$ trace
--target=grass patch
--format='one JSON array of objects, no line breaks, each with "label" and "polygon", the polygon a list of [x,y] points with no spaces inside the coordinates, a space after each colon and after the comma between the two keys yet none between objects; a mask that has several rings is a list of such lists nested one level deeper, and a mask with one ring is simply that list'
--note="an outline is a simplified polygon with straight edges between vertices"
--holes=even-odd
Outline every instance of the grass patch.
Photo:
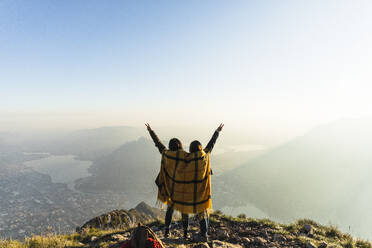
[{"label": "grass patch", "polygon": [[0,243],[0,248],[54,248],[77,247],[84,247],[84,245],[77,240],[75,236],[76,235],[59,235],[47,234],[49,235],[42,236],[36,235],[29,238],[25,238],[24,242],[17,241],[13,240],[1,240]]},{"label": "grass patch", "polygon": [[248,218],[245,216],[247,215],[243,213],[238,215],[237,214],[237,218],[244,219]]},{"label": "grass patch", "polygon": [[[225,225],[235,227],[237,225],[243,227],[251,227],[255,229],[267,228],[268,233],[274,233],[281,234],[285,239],[283,241],[289,243],[295,241],[305,246],[307,242],[311,242],[317,246],[323,241],[327,242],[328,247],[359,248],[372,248],[371,243],[360,239],[356,240],[349,234],[342,233],[336,226],[323,226],[314,221],[307,219],[301,219],[291,224],[279,224],[268,219],[263,219],[245,218],[245,216],[239,216],[235,218],[227,215],[219,215],[214,213],[210,215],[211,224],[215,223],[226,222]],[[83,230],[81,233],[75,233],[68,235],[45,234],[41,236],[36,235],[26,239],[22,242],[15,240],[0,240],[0,248],[63,248],[67,247],[82,248],[86,248],[90,245],[99,248],[106,248],[117,242],[112,239],[111,235],[116,234],[121,234],[128,238],[127,232],[131,232],[135,227],[123,229],[112,229],[104,230],[92,228]],[[314,229],[314,234],[309,236],[301,234],[301,230],[305,224],[311,225]],[[165,225],[163,221],[156,221],[146,224],[150,227],[156,227],[157,230]],[[97,238],[91,243],[93,237]],[[186,247],[181,245],[179,247]]]},{"label": "grass patch", "polygon": [[358,239],[355,243],[355,246],[359,248],[372,248],[372,246],[370,242],[363,240]]},{"label": "grass patch", "polygon": [[300,230],[299,226],[295,223],[290,223],[292,224],[282,225],[282,228],[288,232],[293,234],[298,232]]},{"label": "grass patch", "polygon": [[343,235],[338,229],[338,228],[332,225],[330,226],[325,228],[325,236],[329,238],[338,239],[342,239]]},{"label": "grass patch", "polygon": [[278,224],[268,219],[247,219],[248,224],[249,223],[252,223],[253,225],[253,223],[258,226],[269,227],[275,229],[276,229],[280,226]]},{"label": "grass patch", "polygon": [[296,224],[300,226],[301,226],[301,229],[304,225],[308,224],[314,227],[315,228],[320,228],[324,227],[322,226],[316,222],[310,219],[301,219],[297,221]]},{"label": "grass patch", "polygon": [[215,210],[213,213],[213,214],[218,215],[222,215],[223,214],[221,210]]},{"label": "grass patch", "polygon": [[23,248],[25,247],[24,244],[18,241],[10,240],[0,240],[0,248]]},{"label": "grass patch", "polygon": [[348,240],[342,243],[342,247],[347,248],[354,248],[355,247],[354,244],[353,240],[351,239]]}]

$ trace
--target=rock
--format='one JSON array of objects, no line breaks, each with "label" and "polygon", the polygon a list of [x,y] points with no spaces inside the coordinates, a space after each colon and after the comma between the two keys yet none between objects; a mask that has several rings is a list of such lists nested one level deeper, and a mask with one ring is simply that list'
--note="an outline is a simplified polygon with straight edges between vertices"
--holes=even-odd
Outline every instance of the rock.
[{"label": "rock", "polygon": [[244,245],[248,245],[252,242],[249,238],[245,237],[242,237],[241,240]]},{"label": "rock", "polygon": [[231,237],[227,240],[224,240],[230,243],[236,244],[241,243],[241,238],[237,236],[229,236]]},{"label": "rock", "polygon": [[227,230],[223,229],[218,229],[216,232],[217,239],[225,239],[229,238],[229,234]]},{"label": "rock", "polygon": [[294,247],[296,245],[296,241],[292,240],[294,241],[291,241],[290,240],[289,245]]},{"label": "rock", "polygon": [[275,233],[277,234],[274,234],[273,239],[275,241],[286,241],[286,239],[283,235],[279,234]]},{"label": "rock", "polygon": [[111,211],[96,217],[90,220],[81,226],[76,228],[76,231],[80,232],[85,229],[95,228],[100,229],[120,229],[132,227],[136,226],[139,223],[148,223],[154,221],[158,219],[164,219],[164,211],[152,207],[143,202],[142,202],[136,206],[136,208],[128,210],[113,210]]},{"label": "rock", "polygon": [[323,241],[318,247],[319,248],[325,248],[329,245],[327,243]]},{"label": "rock", "polygon": [[126,239],[123,235],[117,234],[115,234],[111,236],[111,239],[117,241],[122,241]]},{"label": "rock", "polygon": [[312,235],[313,233],[313,228],[310,224],[306,224],[302,227],[301,232],[307,235]]},{"label": "rock", "polygon": [[287,234],[285,237],[283,236],[286,240],[291,240],[296,239],[296,236],[295,236],[291,234]]},{"label": "rock", "polygon": [[164,219],[165,215],[165,212],[157,208],[152,207],[146,203],[142,201],[142,202],[138,204],[135,208],[139,213],[144,214],[150,216],[155,219]]},{"label": "rock", "polygon": [[247,237],[242,237],[242,240],[245,242],[249,243],[252,241]]},{"label": "rock", "polygon": [[209,248],[211,247],[207,244],[209,243],[204,242],[206,243],[201,243],[191,247],[195,248]]},{"label": "rock", "polygon": [[268,242],[264,239],[260,237],[255,237],[254,239],[254,243],[259,245],[263,245],[267,243]]},{"label": "rock", "polygon": [[[181,230],[173,229],[171,231],[170,229],[169,236],[170,237],[181,237]],[[182,230],[182,234],[183,236],[183,232]]]},{"label": "rock", "polygon": [[242,246],[237,244],[232,244],[230,243],[217,240],[213,240],[215,241],[212,241],[211,246],[213,248],[242,248]]},{"label": "rock", "polygon": [[318,248],[311,242],[307,242],[306,244],[306,248]]}]

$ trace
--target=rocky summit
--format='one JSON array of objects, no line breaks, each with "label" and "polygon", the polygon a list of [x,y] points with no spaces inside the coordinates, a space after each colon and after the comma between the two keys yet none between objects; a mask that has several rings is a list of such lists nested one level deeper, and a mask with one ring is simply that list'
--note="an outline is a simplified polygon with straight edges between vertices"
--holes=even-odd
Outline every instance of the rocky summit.
[{"label": "rocky summit", "polygon": [[94,228],[95,229],[107,230],[112,229],[121,229],[130,228],[135,226],[139,223],[148,223],[153,222],[157,220],[164,219],[165,212],[159,209],[150,206],[144,202],[140,202],[135,208],[128,210],[114,210],[107,213],[103,214],[88,221],[80,227],[76,227],[76,231],[80,233],[85,230]]},{"label": "rocky summit", "polygon": [[[198,236],[199,228],[197,219],[191,219],[190,228],[190,235],[188,239],[183,238],[182,224],[179,221],[174,223],[169,237],[165,238],[163,234],[163,225],[156,223],[150,223],[152,229],[158,236],[166,247],[180,247],[210,248],[214,247],[227,248],[252,247],[295,247],[312,248],[341,247],[371,247],[370,242],[359,240],[355,240],[348,234],[343,234],[334,227],[330,227],[322,226],[310,220],[301,220],[293,224],[287,225],[283,225],[267,220],[261,220],[242,218],[234,218],[218,213],[213,213],[211,217],[208,242],[200,242],[193,238]],[[115,232],[99,237],[93,237],[85,239],[82,245],[86,247],[105,247],[114,248],[121,247],[124,242],[130,238],[131,230],[123,232]]]},{"label": "rocky summit", "polygon": [[[370,242],[353,238],[348,234],[343,233],[333,226],[323,226],[311,220],[300,220],[292,224],[285,225],[273,222],[266,219],[260,220],[256,219],[246,218],[241,214],[241,218],[235,218],[224,215],[220,212],[216,212],[210,215],[210,225],[208,242],[201,242],[194,238],[198,236],[199,228],[198,220],[191,218],[190,221],[189,236],[186,240],[183,236],[182,225],[180,221],[176,220],[171,227],[170,235],[166,238],[163,236],[164,224],[160,220],[151,221],[146,223],[156,234],[163,243],[165,247],[192,248],[211,248],[215,247],[224,248],[255,247],[292,247],[313,248],[340,247],[351,248],[356,247],[365,248],[372,247]],[[68,235],[57,235],[47,234],[43,236],[35,236],[30,238],[26,238],[24,242],[6,240],[0,241],[0,247],[25,248],[50,248],[54,247],[81,248],[120,248],[131,236],[131,232],[135,229],[133,219],[130,225],[118,227],[108,225],[88,226],[96,223],[98,216],[80,228],[79,232]],[[112,220],[118,220],[117,216],[126,216],[121,220],[133,218],[129,213],[139,211],[134,209],[127,211],[122,211],[116,210],[99,217],[108,219],[110,214]],[[149,212],[152,208],[141,203],[138,208],[140,209],[144,207]]]}]

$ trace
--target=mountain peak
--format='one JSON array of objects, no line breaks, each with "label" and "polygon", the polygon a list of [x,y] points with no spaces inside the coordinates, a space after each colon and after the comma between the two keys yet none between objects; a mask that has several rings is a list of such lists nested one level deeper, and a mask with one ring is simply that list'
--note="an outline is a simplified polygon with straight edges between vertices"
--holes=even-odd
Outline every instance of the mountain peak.
[{"label": "mountain peak", "polygon": [[[190,218],[190,223],[189,232],[190,238],[186,239],[183,238],[182,223],[179,221],[175,221],[172,226],[170,236],[166,239],[163,234],[164,225],[157,221],[147,224],[149,226],[166,247],[175,247],[192,248],[201,247],[208,248],[212,247],[227,248],[258,247],[289,247],[304,248],[349,247],[372,247],[370,242],[352,238],[349,234],[345,234],[341,232],[336,228],[332,226],[323,226],[311,220],[302,219],[292,224],[282,224],[276,223],[267,219],[256,219],[246,218],[242,215],[238,218],[233,218],[216,212],[210,215],[210,219],[209,238],[208,242],[201,242],[194,239],[199,232],[199,226],[198,222]],[[17,241],[10,240],[6,241],[0,240],[0,247],[20,247],[31,248],[28,244],[32,244],[32,247],[74,247],[79,248],[98,247],[119,248],[130,239],[131,234],[135,227],[128,227],[121,229],[102,230],[96,229],[88,229],[78,234],[55,236],[51,235],[43,236],[36,236],[27,239],[24,245]],[[148,205],[142,202],[138,205],[144,206]]]},{"label": "mountain peak", "polygon": [[152,207],[143,201],[142,201],[135,207],[135,211],[136,210],[141,213],[148,215],[155,219],[160,219],[164,217],[164,211],[161,210],[157,208]]},{"label": "mountain peak", "polygon": [[164,218],[165,214],[162,210],[155,208],[150,206],[144,202],[140,202],[134,209],[126,210],[123,209],[119,210],[113,210],[111,211],[96,217],[88,221],[80,227],[77,227],[76,230],[78,232],[89,229],[93,228],[100,229],[118,229],[134,227],[139,223],[143,223],[143,224],[159,220]]},{"label": "mountain peak", "polygon": [[141,210],[147,210],[153,208],[145,202],[143,201],[141,201],[135,208],[135,209],[140,211]]}]

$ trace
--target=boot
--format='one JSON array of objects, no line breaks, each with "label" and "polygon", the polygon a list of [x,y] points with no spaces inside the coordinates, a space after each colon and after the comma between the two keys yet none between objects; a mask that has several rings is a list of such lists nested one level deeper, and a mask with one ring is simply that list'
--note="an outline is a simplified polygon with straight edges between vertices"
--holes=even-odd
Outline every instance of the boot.
[{"label": "boot", "polygon": [[166,227],[164,231],[164,237],[167,238],[168,238],[169,234],[169,227]]}]

